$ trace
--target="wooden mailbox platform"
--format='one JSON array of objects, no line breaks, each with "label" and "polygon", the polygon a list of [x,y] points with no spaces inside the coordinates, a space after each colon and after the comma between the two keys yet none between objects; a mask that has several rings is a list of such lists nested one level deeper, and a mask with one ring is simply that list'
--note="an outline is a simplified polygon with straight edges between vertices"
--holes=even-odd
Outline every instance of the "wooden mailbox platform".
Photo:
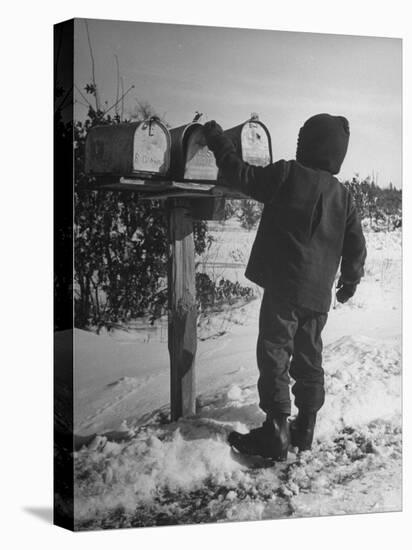
[{"label": "wooden mailbox platform", "polygon": [[[90,188],[105,191],[136,191],[143,200],[165,200],[168,219],[168,344],[171,374],[171,420],[175,422],[179,417],[193,415],[196,411],[195,363],[197,343],[197,314],[195,280],[195,255],[193,229],[193,221],[197,219],[223,219],[225,198],[248,198],[240,192],[229,188],[219,176],[213,153],[207,148],[203,135],[203,125],[196,123],[185,125],[170,131],[155,118],[144,122],[95,127],[89,132],[86,143],[86,170],[96,181]],[[231,137],[240,156],[251,164],[263,166],[272,162],[270,135],[265,126],[257,120],[250,120],[225,132]]]}]

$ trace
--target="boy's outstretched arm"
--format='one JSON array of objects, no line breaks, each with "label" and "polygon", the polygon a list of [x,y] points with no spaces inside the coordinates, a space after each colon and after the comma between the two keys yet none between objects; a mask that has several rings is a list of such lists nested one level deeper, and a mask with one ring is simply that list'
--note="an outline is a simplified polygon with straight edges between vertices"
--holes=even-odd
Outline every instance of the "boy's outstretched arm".
[{"label": "boy's outstretched arm", "polygon": [[230,138],[225,135],[221,127],[214,121],[209,121],[204,126],[204,132],[207,144],[210,150],[214,153],[217,165],[220,171],[228,185],[235,188],[243,193],[260,202],[266,203],[271,201],[278,190],[287,177],[289,169],[289,165],[287,161],[282,160],[264,167],[258,167],[250,165],[242,160],[237,154],[233,143]]},{"label": "boy's outstretched arm", "polygon": [[339,302],[344,303],[355,294],[356,288],[364,274],[364,266],[367,254],[366,243],[363,233],[361,222],[351,195],[349,193],[348,212],[342,252],[341,269],[341,275],[338,284],[338,290],[336,295]]}]

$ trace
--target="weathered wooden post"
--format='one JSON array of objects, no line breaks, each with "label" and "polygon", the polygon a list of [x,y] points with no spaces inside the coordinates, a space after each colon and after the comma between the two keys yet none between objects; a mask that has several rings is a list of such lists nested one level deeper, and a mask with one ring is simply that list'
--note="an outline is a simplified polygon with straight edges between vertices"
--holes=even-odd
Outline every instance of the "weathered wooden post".
[{"label": "weathered wooden post", "polygon": [[[199,216],[199,208],[193,207],[196,202],[201,208],[207,205],[211,211],[210,201],[217,202],[212,198],[201,199],[175,198],[167,200],[169,240],[168,277],[168,343],[171,371],[171,420],[176,420],[182,416],[188,416],[196,412],[196,389],[195,362],[197,343],[197,318],[193,224],[193,215]],[[171,130],[171,160],[170,175],[177,182],[189,181],[189,187],[196,188],[196,182],[216,181],[218,171],[213,154],[207,148],[203,138],[203,128],[201,124],[192,123]]]},{"label": "weathered wooden post", "polygon": [[195,360],[197,344],[197,335],[196,331],[197,315],[195,280],[195,268],[193,226],[190,205],[187,199],[168,199],[167,203],[169,239],[168,276],[168,345],[170,357],[171,377],[171,416],[172,422],[182,416],[187,416],[195,413],[196,398],[195,377]]}]

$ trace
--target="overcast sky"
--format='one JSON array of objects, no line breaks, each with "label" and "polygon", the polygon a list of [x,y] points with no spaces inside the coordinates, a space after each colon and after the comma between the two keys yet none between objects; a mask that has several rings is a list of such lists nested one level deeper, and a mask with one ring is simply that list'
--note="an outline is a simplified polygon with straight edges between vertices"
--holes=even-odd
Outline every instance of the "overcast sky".
[{"label": "overcast sky", "polygon": [[[350,122],[351,138],[348,153],[340,174],[340,179],[351,178],[357,171],[361,177],[378,174],[378,184],[385,187],[390,182],[401,187],[401,67],[401,41],[397,39],[299,33],[109,21],[88,20],[90,35],[96,63],[96,79],[103,100],[111,105],[116,97],[116,54],[126,89],[134,83],[135,89],[126,97],[126,113],[131,111],[137,100],[150,102],[156,111],[174,127],[191,121],[196,111],[204,112],[206,119],[215,119],[226,129],[247,120],[252,112],[257,112],[271,132],[274,160],[294,158],[298,131],[305,120],[314,114],[325,112],[347,116]],[[91,65],[84,20],[75,20],[75,82],[81,89],[91,80]],[[76,118],[84,118],[87,110],[80,104],[76,104]],[[84,101],[76,91],[75,98]]]}]

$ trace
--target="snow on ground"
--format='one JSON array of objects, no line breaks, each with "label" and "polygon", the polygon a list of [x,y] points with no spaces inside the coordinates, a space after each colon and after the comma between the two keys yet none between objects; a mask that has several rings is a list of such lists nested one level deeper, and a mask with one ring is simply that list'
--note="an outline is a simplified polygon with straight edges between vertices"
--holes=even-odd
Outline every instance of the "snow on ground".
[{"label": "snow on ground", "polygon": [[[257,406],[255,348],[259,300],[211,317],[209,326],[202,324],[197,356],[198,411],[195,417],[168,424],[169,381],[167,344],[162,336],[142,342],[141,333],[125,332],[97,335],[83,331],[75,330],[76,386],[75,429],[77,450],[75,454],[75,516],[78,529],[242,520],[396,510],[401,509],[401,383],[400,379],[401,291],[401,236],[399,232],[368,234],[368,260],[365,278],[351,303],[332,308],[324,336],[324,365],[326,373],[327,400],[320,414],[313,451],[296,456],[291,451],[288,463],[256,469],[232,453],[226,442],[227,433],[234,429],[245,431],[261,423],[263,416]],[[242,249],[254,235],[237,230],[236,242],[230,232],[216,231],[220,259],[230,262],[230,242]]]}]

